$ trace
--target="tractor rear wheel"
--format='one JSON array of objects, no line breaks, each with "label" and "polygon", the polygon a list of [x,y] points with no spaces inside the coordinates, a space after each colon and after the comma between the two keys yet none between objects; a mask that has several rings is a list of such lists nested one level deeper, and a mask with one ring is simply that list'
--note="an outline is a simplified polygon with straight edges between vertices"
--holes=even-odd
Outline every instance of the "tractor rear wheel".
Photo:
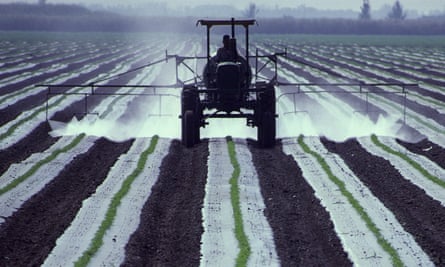
[{"label": "tractor rear wheel", "polygon": [[182,142],[185,147],[190,148],[194,146],[196,140],[196,136],[195,117],[194,112],[191,110],[186,110],[182,117]]},{"label": "tractor rear wheel", "polygon": [[255,111],[256,115],[257,133],[257,138],[259,147],[264,148],[270,148],[275,145],[276,131],[276,123],[275,88],[271,85],[266,85],[261,91],[257,93],[257,107]]},{"label": "tractor rear wheel", "polygon": [[[190,147],[200,142],[200,131],[202,116],[202,111],[200,103],[198,89],[194,86],[189,86],[185,85],[183,89],[181,98],[182,136],[182,141],[185,146]],[[186,115],[187,112],[191,113],[193,115]],[[190,116],[187,119],[186,123],[186,116]]]},{"label": "tractor rear wheel", "polygon": [[265,111],[261,116],[260,124],[258,125],[257,134],[258,139],[258,143],[261,148],[270,148],[275,146],[276,132],[276,121],[275,114],[269,111]]}]

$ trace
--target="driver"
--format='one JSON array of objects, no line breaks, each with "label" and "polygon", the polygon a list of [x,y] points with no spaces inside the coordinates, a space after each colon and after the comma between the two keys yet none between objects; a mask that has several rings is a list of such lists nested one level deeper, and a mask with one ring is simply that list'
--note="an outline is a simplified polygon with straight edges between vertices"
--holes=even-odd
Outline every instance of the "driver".
[{"label": "driver", "polygon": [[231,49],[230,44],[230,37],[229,35],[225,35],[224,34],[222,44],[223,42],[223,47],[219,48],[217,51],[216,57],[215,58],[216,62],[219,62],[230,61],[234,60],[236,55],[235,54],[233,49]]}]

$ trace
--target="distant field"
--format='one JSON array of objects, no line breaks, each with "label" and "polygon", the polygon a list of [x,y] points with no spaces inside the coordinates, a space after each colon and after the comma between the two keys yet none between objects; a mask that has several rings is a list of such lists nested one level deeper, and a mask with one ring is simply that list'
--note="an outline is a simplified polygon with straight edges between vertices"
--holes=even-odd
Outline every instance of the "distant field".
[{"label": "distant field", "polygon": [[[174,58],[164,61],[166,53],[193,56],[206,54],[202,35],[190,34],[0,32],[0,240],[0,266],[156,266],[284,266],[444,266],[445,259],[445,36],[252,35],[250,53],[262,55],[287,51],[287,55],[278,59],[278,81],[298,85],[276,87],[278,145],[272,149],[259,149],[256,143],[256,129],[247,128],[242,120],[214,120],[202,132],[202,140],[195,148],[187,149],[180,144],[180,88],[158,89],[147,92],[156,96],[134,96],[131,90],[116,85],[170,84],[175,82]],[[37,84],[72,84],[64,91],[73,94],[48,94],[48,89]],[[257,79],[271,78],[274,68],[263,58],[258,63],[263,69]],[[84,93],[90,90],[75,85],[105,85],[85,102]],[[188,65],[200,75],[203,62],[189,60]],[[193,76],[186,68],[177,73],[184,80]],[[220,45],[221,35],[215,35],[212,52]],[[140,67],[159,60],[163,62],[148,68]],[[238,42],[241,52],[245,50],[242,38]]]},{"label": "distant field", "polygon": [[291,42],[313,44],[321,44],[340,45],[338,44],[352,45],[356,44],[358,45],[381,46],[385,45],[392,46],[407,46],[430,47],[434,47],[443,48],[444,46],[445,36],[434,36],[412,35],[312,35],[290,34],[288,35],[257,35],[267,39],[275,39],[287,42]]}]

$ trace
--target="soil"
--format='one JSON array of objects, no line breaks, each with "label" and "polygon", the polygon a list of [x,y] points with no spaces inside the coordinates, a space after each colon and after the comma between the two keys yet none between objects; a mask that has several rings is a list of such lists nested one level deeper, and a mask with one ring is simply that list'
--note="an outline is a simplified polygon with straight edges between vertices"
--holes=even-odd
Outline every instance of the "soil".
[{"label": "soil", "polygon": [[419,142],[415,143],[406,142],[402,140],[397,139],[397,142],[403,146],[411,152],[417,154],[422,155],[434,162],[444,169],[445,169],[445,151],[443,148],[432,142],[427,139],[424,139]]},{"label": "soil", "polygon": [[[162,164],[160,175],[142,211],[140,226],[132,236],[126,247],[126,259],[123,266],[198,266],[200,261],[200,238],[203,232],[201,215],[207,171],[208,141],[204,140],[193,149],[185,149],[178,140],[173,140],[168,153]],[[249,148],[252,153],[266,207],[264,213],[272,228],[276,247],[282,266],[352,266],[342,247],[327,213],[304,178],[298,165],[291,157],[284,154],[279,143],[274,149],[264,150],[257,148],[255,141],[249,141]],[[85,154],[78,156],[43,190],[29,200],[0,227],[0,239],[9,241],[0,243],[0,266],[39,266],[54,246],[57,239],[70,223],[81,206],[81,202],[95,191],[119,156],[128,150],[133,142],[115,143],[102,138]],[[439,267],[445,265],[445,209],[441,204],[427,196],[423,191],[402,177],[390,163],[369,153],[354,139],[341,143],[322,139],[323,143],[331,153],[338,153],[350,168],[393,213],[405,228]],[[430,153],[433,161],[443,157],[443,150]],[[422,148],[432,144],[423,142],[411,146]]]},{"label": "soil", "polygon": [[208,142],[204,140],[198,145],[191,149],[186,149],[177,139],[171,142],[169,153],[163,161],[158,180],[152,188],[152,192],[142,211],[140,227],[132,236],[126,247],[126,259],[123,266],[199,266],[200,260],[200,240],[203,232],[202,209],[205,193],[205,187],[207,175]]},{"label": "soil", "polygon": [[60,138],[54,138],[47,134],[51,131],[51,128],[47,122],[42,123],[24,138],[17,143],[10,147],[4,150],[0,150],[0,174],[4,173],[8,169],[11,164],[20,162],[24,160],[34,153],[38,153],[44,151],[57,141]]},{"label": "soil", "polygon": [[78,156],[62,170],[60,174],[41,191],[30,199],[0,226],[0,240],[7,240],[7,242],[0,242],[0,266],[40,266],[54,247],[57,239],[63,233],[73,220],[81,206],[83,200],[89,197],[104,180],[112,167],[120,155],[127,152],[132,144],[133,140],[122,143],[115,143],[102,138],[95,142],[92,148],[86,153]]},{"label": "soil", "polygon": [[411,233],[417,242],[430,257],[436,266],[445,266],[445,221],[445,207],[439,202],[428,196],[424,191],[407,180],[392,166],[390,162],[382,158],[374,156],[368,152],[360,145],[356,139],[352,139],[342,143],[336,143],[322,138],[323,143],[330,152],[338,154],[355,174],[387,208],[391,210],[397,219],[407,232]]},{"label": "soil", "polygon": [[252,140],[249,146],[252,153],[253,159],[259,178],[261,190],[266,207],[264,212],[272,228],[277,251],[282,266],[352,266],[334,230],[333,224],[328,213],[315,196],[313,190],[304,178],[301,170],[295,161],[291,156],[285,155],[279,144],[274,149],[266,150],[258,149]]}]

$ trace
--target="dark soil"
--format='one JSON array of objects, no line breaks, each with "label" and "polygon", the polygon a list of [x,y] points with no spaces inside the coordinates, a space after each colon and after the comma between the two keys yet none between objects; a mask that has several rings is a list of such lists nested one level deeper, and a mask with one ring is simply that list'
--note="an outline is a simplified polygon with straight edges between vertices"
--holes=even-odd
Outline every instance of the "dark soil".
[{"label": "dark soil", "polygon": [[293,158],[284,154],[279,145],[269,150],[262,150],[257,148],[252,141],[249,146],[252,153],[253,159],[259,178],[261,190],[266,207],[264,212],[272,228],[277,252],[281,262],[282,266],[352,266],[341,244],[339,239],[334,230],[333,224],[328,213],[315,196],[313,190],[304,178],[301,170]]},{"label": "dark soil", "polygon": [[78,156],[64,168],[60,174],[41,191],[30,199],[0,226],[0,246],[0,266],[40,266],[54,247],[57,239],[68,227],[81,207],[82,201],[91,195],[106,177],[110,169],[121,154],[127,152],[133,141],[129,141],[122,143],[114,143],[103,138],[96,141],[92,148],[86,153]]},{"label": "dark soil", "polygon": [[443,168],[445,169],[445,149],[432,142],[427,139],[425,139],[419,142],[415,143],[413,143],[405,142],[401,140],[396,141],[410,151],[416,154],[422,155],[433,161]]},{"label": "dark soil", "polygon": [[323,143],[330,152],[338,154],[346,163],[351,169],[383,204],[394,213],[397,219],[407,232],[411,233],[417,242],[430,257],[436,266],[445,266],[445,208],[437,201],[428,196],[424,191],[407,180],[392,166],[390,162],[382,158],[374,156],[365,150],[355,139],[340,143],[336,143],[322,138]]},{"label": "dark soil", "polygon": [[60,138],[53,138],[48,134],[51,130],[50,125],[46,122],[41,124],[27,135],[27,136],[8,148],[0,151],[0,175],[4,173],[8,169],[11,164],[20,162],[24,160],[34,153],[38,153],[44,151],[58,140]]},{"label": "dark soil", "polygon": [[163,161],[159,178],[153,187],[152,192],[142,211],[140,227],[132,236],[126,247],[126,259],[123,266],[199,266],[200,260],[200,241],[203,231],[201,210],[203,205],[207,172],[208,142],[204,141],[192,149],[185,149],[178,140],[173,140],[169,152]]}]

